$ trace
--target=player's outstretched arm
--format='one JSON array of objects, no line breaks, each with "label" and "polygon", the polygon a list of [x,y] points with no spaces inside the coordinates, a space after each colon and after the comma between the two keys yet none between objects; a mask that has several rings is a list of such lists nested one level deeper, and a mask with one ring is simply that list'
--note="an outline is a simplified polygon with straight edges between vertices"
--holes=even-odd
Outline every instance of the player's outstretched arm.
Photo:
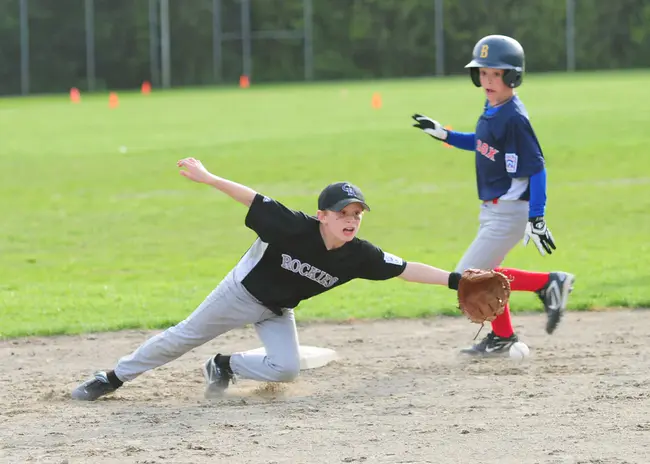
[{"label": "player's outstretched arm", "polygon": [[421,263],[417,262],[407,262],[405,269],[399,277],[404,280],[411,282],[449,286],[450,272]]},{"label": "player's outstretched arm", "polygon": [[441,141],[445,141],[448,137],[448,131],[437,121],[424,115],[419,114],[415,114],[411,117],[417,122],[412,126],[421,130],[425,133],[436,139]]},{"label": "player's outstretched arm", "polygon": [[177,161],[177,166],[186,169],[180,171],[181,175],[195,182],[210,185],[228,195],[232,198],[248,207],[250,207],[257,193],[257,192],[248,187],[226,179],[216,176],[208,171],[203,165],[200,160],[193,158],[185,158]]},{"label": "player's outstretched arm", "polygon": [[412,126],[419,129],[425,133],[438,140],[443,141],[450,145],[463,150],[471,151],[475,151],[475,133],[471,132],[459,132],[445,129],[438,121],[421,114],[415,114],[411,117],[417,122]]},{"label": "player's outstretched arm", "polygon": [[504,312],[505,307],[508,302],[511,290],[507,277],[501,273],[490,270],[469,269],[462,273],[456,272],[449,272],[421,263],[408,262],[403,272],[399,277],[407,281],[445,286],[457,292],[458,304],[459,309],[473,322],[480,323],[491,321]]}]

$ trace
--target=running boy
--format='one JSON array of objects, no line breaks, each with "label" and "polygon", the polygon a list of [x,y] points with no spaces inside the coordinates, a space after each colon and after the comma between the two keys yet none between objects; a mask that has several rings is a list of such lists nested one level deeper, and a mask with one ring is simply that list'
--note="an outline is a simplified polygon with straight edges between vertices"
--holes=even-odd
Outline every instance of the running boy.
[{"label": "running boy", "polygon": [[[479,118],[474,133],[458,132],[444,129],[440,123],[423,115],[415,114],[416,127],[433,137],[455,147],[474,152],[478,195],[482,202],[479,217],[480,226],[477,236],[456,267],[457,272],[470,268],[496,269],[510,277],[512,290],[536,292],[544,304],[547,315],[546,331],[550,334],[555,330],[565,309],[575,279],[574,275],[564,272],[539,273],[498,267],[522,237],[525,246],[531,239],[542,256],[557,248],[545,220],[546,188],[546,171],[543,152],[529,120],[527,111],[514,89],[522,84],[525,65],[524,51],[520,43],[510,37],[499,35],[490,35],[479,40],[474,47],[472,61],[466,65],[475,86],[484,88],[486,96],[484,110]],[[518,340],[512,326],[509,307],[492,323],[492,331],[481,342],[461,351],[468,354],[490,355],[507,353],[511,345]]]},{"label": "running boy", "polygon": [[191,350],[235,328],[253,323],[266,351],[266,355],[244,352],[209,357],[202,368],[207,383],[206,396],[222,393],[236,377],[273,382],[291,381],[299,375],[300,366],[298,337],[293,311],[300,302],[355,279],[382,280],[399,277],[406,281],[445,286],[457,291],[460,275],[415,262],[407,262],[357,237],[364,212],[370,210],[362,192],[354,185],[347,183],[333,183],[324,188],[319,197],[316,218],[292,209],[243,185],[216,176],[207,171],[199,160],[187,158],[177,162],[181,175],[193,181],[214,187],[248,208],[244,224],[258,234],[257,238],[237,264],[197,308],[186,319],[149,339],[132,353],[121,358],[113,370],[99,372],[72,391],[72,399],[91,401],[112,392],[147,371],[171,362]]}]

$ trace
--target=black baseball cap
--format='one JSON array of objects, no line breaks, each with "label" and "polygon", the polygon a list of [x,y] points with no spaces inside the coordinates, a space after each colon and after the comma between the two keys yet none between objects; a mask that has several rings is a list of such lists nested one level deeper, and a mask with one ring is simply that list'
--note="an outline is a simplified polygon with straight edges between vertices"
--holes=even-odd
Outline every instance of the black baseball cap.
[{"label": "black baseball cap", "polygon": [[366,204],[364,196],[360,189],[356,186],[348,182],[337,182],[329,185],[323,189],[318,198],[318,209],[322,211],[327,210],[336,211],[340,211],[349,204],[354,203],[360,203],[366,210],[370,211],[370,207]]}]

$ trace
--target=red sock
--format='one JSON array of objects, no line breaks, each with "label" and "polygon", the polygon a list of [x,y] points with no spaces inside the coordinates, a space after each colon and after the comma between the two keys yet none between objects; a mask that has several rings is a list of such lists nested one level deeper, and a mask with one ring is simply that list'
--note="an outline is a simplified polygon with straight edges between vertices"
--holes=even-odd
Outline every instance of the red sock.
[{"label": "red sock", "polygon": [[509,308],[509,304],[507,304],[504,312],[491,322],[492,326],[492,330],[497,336],[506,338],[512,336],[514,332],[511,321],[510,311]]},{"label": "red sock", "polygon": [[511,280],[510,285],[512,291],[526,291],[533,292],[541,289],[548,281],[549,277],[549,273],[532,272],[509,268],[496,268],[495,271],[501,272]]}]

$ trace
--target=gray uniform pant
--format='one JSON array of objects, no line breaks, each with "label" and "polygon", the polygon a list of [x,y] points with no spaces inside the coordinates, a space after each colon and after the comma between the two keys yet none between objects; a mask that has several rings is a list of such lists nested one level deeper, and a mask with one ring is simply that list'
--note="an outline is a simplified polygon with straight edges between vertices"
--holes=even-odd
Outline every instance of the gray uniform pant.
[{"label": "gray uniform pant", "polygon": [[461,272],[469,268],[490,269],[500,266],[508,253],[523,239],[528,218],[529,205],[527,201],[507,200],[499,200],[498,203],[487,202],[481,203],[479,217],[479,227],[477,235],[459,262],[455,270],[457,272]]},{"label": "gray uniform pant", "polygon": [[299,375],[300,367],[299,344],[293,309],[285,309],[282,316],[277,315],[259,303],[235,278],[232,270],[223,280],[186,319],[149,339],[132,353],[120,359],[114,370],[117,377],[124,382],[132,380],[144,372],[156,368],[176,359],[191,350],[230,330],[249,324],[253,324],[265,348],[266,354],[242,352],[231,354],[230,367],[238,377],[262,381],[290,381]]}]

